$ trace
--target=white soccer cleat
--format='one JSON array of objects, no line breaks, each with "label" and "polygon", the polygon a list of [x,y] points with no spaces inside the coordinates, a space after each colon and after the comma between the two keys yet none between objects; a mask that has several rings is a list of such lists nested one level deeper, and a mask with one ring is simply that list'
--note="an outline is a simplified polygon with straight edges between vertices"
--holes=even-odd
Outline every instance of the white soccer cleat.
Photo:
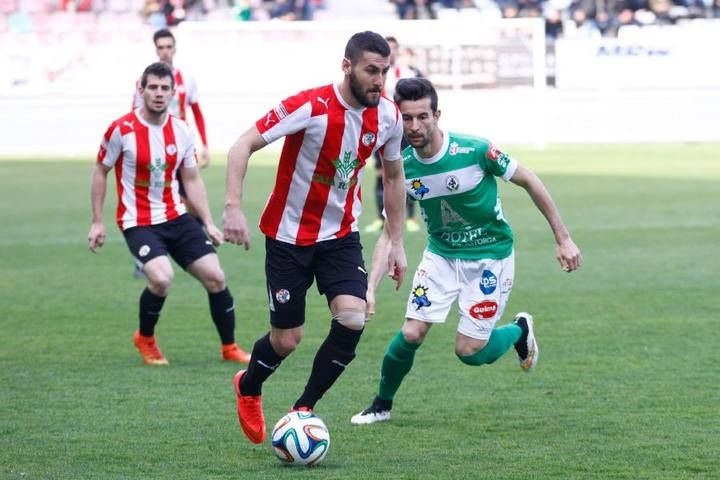
[{"label": "white soccer cleat", "polygon": [[528,372],[534,368],[539,358],[539,348],[535,338],[533,326],[533,316],[526,312],[519,312],[513,321],[522,328],[523,334],[518,342],[514,346],[517,353],[520,366],[523,371]]},{"label": "white soccer cleat", "polygon": [[374,401],[372,405],[361,412],[353,416],[350,421],[354,425],[366,425],[390,420],[391,416],[391,411],[388,409],[383,409]]}]

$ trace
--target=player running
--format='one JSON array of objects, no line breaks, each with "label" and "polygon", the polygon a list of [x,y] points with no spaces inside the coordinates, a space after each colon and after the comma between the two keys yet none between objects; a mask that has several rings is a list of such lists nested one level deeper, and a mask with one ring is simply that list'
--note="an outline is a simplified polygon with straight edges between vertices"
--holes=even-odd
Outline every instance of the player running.
[{"label": "player running", "polygon": [[[458,299],[460,316],[454,352],[464,364],[476,366],[493,363],[514,346],[522,369],[529,372],[538,362],[539,351],[533,328],[533,317],[527,313],[517,313],[513,322],[496,328],[506,306],[514,281],[513,232],[503,216],[495,176],[524,188],[548,222],[556,240],[556,257],[565,272],[576,270],[582,263],[581,253],[571,238],[548,191],[536,175],[486,140],[478,137],[442,131],[438,125],[440,115],[437,93],[428,79],[402,79],[397,85],[395,99],[401,111],[405,136],[411,145],[402,152],[408,194],[418,200],[428,231],[428,244],[414,276],[412,289],[407,302],[405,322],[388,346],[382,362],[380,382],[375,399],[369,407],[351,418],[351,424],[368,424],[389,420],[395,394],[412,367],[415,355],[433,324],[444,322],[454,301]],[[367,297],[369,315],[374,313],[375,292],[385,272],[388,238],[384,231],[375,247]]]}]

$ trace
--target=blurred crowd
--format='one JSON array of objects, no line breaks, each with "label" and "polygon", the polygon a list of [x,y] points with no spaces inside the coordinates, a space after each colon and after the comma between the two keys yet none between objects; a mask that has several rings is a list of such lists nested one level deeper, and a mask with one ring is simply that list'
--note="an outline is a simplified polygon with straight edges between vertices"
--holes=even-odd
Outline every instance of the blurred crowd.
[{"label": "blurred crowd", "polygon": [[[533,17],[545,19],[547,38],[616,36],[622,27],[673,24],[686,20],[701,18],[720,18],[720,0],[387,0],[371,2],[360,2],[358,8],[374,8],[378,10],[378,18],[423,19],[436,19],[475,15],[479,18],[510,18]],[[333,18],[333,7],[339,5],[331,0],[0,0],[0,31],[32,29],[37,19],[55,12],[80,12],[89,15],[111,13],[116,17],[114,21],[128,21],[138,17],[156,28],[170,27],[187,20],[206,20],[234,18],[239,21],[304,21]]]},{"label": "blurred crowd", "polygon": [[434,19],[458,15],[476,15],[493,18],[545,18],[546,34],[550,39],[565,36],[590,38],[604,36],[616,36],[621,27],[634,26],[675,24],[684,20],[703,18],[720,18],[720,0],[390,0],[394,5],[397,16],[402,19]]}]

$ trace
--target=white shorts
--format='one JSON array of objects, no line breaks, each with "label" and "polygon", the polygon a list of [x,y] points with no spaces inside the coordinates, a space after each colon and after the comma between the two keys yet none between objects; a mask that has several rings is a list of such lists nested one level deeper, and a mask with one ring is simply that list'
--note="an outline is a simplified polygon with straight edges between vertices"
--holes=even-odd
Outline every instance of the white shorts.
[{"label": "white shorts", "polygon": [[502,316],[513,285],[514,275],[514,252],[505,259],[462,260],[445,258],[425,250],[421,261],[413,277],[413,287],[408,298],[406,317],[430,323],[444,323],[456,298],[459,306],[459,317],[458,332],[475,339],[485,340],[489,338],[496,323]]}]

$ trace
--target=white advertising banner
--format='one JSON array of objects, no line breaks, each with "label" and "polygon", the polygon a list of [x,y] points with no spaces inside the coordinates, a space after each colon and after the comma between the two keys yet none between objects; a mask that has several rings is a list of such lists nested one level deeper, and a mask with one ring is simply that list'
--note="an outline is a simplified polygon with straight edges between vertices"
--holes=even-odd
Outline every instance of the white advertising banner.
[{"label": "white advertising banner", "polygon": [[720,20],[706,23],[695,23],[686,26],[638,27],[620,32],[619,38],[583,39],[560,39],[556,44],[556,84],[558,88],[588,89],[605,88],[720,88],[720,62],[715,48],[720,44]]}]

